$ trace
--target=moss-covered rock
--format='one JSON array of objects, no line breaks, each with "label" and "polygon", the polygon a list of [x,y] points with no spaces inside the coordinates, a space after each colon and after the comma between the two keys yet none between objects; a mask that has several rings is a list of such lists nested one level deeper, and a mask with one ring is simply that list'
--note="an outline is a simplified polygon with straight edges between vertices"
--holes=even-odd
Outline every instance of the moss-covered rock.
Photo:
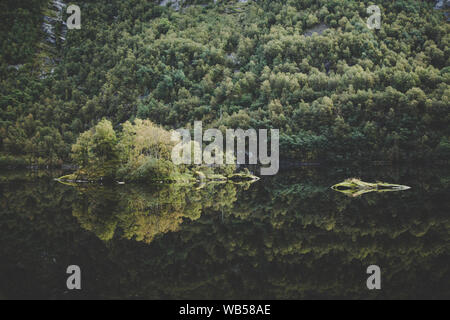
[{"label": "moss-covered rock", "polygon": [[340,183],[333,185],[331,188],[336,191],[340,192],[353,197],[359,196],[365,193],[372,192],[377,192],[400,191],[410,189],[410,187],[402,185],[386,183],[384,182],[379,182],[371,183],[362,181],[356,178],[350,178]]}]

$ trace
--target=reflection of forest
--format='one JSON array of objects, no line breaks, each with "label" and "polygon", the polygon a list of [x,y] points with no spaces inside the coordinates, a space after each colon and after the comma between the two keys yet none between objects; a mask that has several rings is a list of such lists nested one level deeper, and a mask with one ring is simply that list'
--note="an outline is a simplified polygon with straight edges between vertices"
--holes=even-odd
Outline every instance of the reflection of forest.
[{"label": "reflection of forest", "polygon": [[214,210],[232,208],[236,198],[236,188],[248,188],[248,184],[238,185],[227,183],[223,185],[208,184],[201,189],[190,186],[178,186],[174,184],[159,186],[152,188],[139,186],[110,188],[100,188],[96,186],[80,189],[79,200],[74,203],[73,214],[79,221],[83,228],[92,231],[102,240],[108,240],[112,239],[117,228],[121,230],[125,238],[150,243],[158,234],[164,234],[170,231],[178,231],[184,217],[194,221],[201,217],[202,210],[209,208]]},{"label": "reflection of forest", "polygon": [[[450,225],[448,216],[450,179],[441,172],[407,170],[398,172],[364,173],[363,179],[399,182],[412,186],[411,190],[397,193],[367,194],[355,200],[328,189],[333,183],[358,172],[345,170],[308,169],[279,175],[253,184],[246,190],[233,184],[211,185],[198,190],[173,186],[159,186],[152,189],[133,186],[70,188],[42,178],[32,183],[0,183],[2,194],[0,221],[0,252],[1,292],[14,296],[27,291],[30,296],[63,297],[65,279],[64,268],[75,261],[83,268],[85,286],[82,295],[93,297],[194,298],[373,298],[378,297],[401,298],[449,298],[448,246]],[[371,264],[380,265],[382,272],[382,290],[374,293],[365,288],[366,267]],[[13,282],[15,290],[8,289]]]}]

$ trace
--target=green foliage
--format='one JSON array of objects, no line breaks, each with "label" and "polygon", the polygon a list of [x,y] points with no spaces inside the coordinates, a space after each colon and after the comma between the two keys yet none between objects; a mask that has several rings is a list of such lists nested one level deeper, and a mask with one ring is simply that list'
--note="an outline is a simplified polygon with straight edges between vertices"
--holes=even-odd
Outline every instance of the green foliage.
[{"label": "green foliage", "polygon": [[[449,67],[449,25],[439,10],[433,10],[431,1],[382,1],[382,30],[369,30],[366,26],[368,1],[252,1],[245,4],[234,2],[189,1],[185,4],[209,4],[205,7],[193,5],[178,11],[143,0],[112,0],[107,3],[79,1],[83,15],[82,30],[68,31],[65,43],[48,48],[40,29],[47,3],[38,0],[30,6],[23,1],[7,1],[1,6],[6,28],[0,32],[0,153],[28,157],[30,162],[53,164],[69,160],[70,146],[79,134],[107,117],[114,127],[137,118],[148,119],[169,129],[184,127],[200,119],[209,127],[278,128],[283,136],[281,156],[303,160],[381,160],[404,161],[442,158],[441,139],[450,136],[449,115],[450,84]],[[39,61],[46,58],[55,59],[54,72],[44,74]],[[324,33],[308,35],[311,27],[320,29]],[[113,154],[105,149],[97,152]]]},{"label": "green foliage", "polygon": [[443,137],[440,142],[438,148],[438,153],[440,158],[444,160],[448,160],[450,157],[450,139],[447,137]]},{"label": "green foliage", "polygon": [[175,167],[172,162],[162,159],[146,158],[141,165],[124,177],[124,180],[131,181],[145,182],[149,180],[154,181],[162,181],[167,179],[176,171]]},{"label": "green foliage", "polygon": [[151,181],[168,179],[176,169],[169,159],[171,149],[173,145],[170,139],[170,133],[154,125],[148,120],[143,121],[139,119],[135,120],[134,124],[127,122],[123,124],[123,131],[118,138],[109,120],[103,119],[93,128],[81,134],[72,148],[72,158],[80,168],[75,175],[91,180],[96,180],[102,178],[111,179],[116,178],[134,181]]},{"label": "green foliage", "polygon": [[110,121],[104,119],[97,124],[94,128],[81,134],[77,141],[72,147],[72,159],[80,166],[79,175],[87,175],[91,179],[103,177],[109,179],[113,179],[118,165],[118,140],[114,130]]},{"label": "green foliage", "polygon": [[[207,174],[208,179],[214,180],[213,175],[221,175],[225,178],[230,177],[237,170],[235,165],[204,166],[196,164],[175,166],[172,160],[172,150],[175,144],[182,141],[172,141],[172,133],[154,124],[148,120],[135,119],[133,123],[127,121],[122,126],[122,130],[117,137],[110,121],[103,119],[93,128],[81,134],[72,148],[72,158],[80,168],[75,173],[69,177],[62,177],[61,181],[71,180],[75,177],[84,180],[110,180],[114,179],[138,182],[155,182],[168,181],[189,182],[194,181],[193,172],[200,170]],[[191,159],[194,159],[194,149],[200,147],[191,140]],[[248,173],[247,179],[256,178]]]}]

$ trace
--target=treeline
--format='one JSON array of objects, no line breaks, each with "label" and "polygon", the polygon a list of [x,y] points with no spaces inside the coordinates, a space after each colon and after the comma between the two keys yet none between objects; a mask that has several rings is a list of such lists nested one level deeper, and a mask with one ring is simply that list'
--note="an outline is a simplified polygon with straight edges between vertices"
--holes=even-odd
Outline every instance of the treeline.
[{"label": "treeline", "polygon": [[[386,160],[391,161],[448,159],[450,155],[449,102],[450,98],[449,27],[442,12],[433,9],[434,1],[380,1],[382,16],[382,30],[369,30],[366,25],[368,1],[251,1],[245,4],[224,1],[204,6],[189,6],[176,11],[154,2],[141,0],[114,0],[107,3],[79,1],[82,12],[82,29],[68,32],[66,41],[58,50],[61,59],[53,74],[41,79],[33,69],[32,54],[22,57],[24,66],[18,70],[8,67],[16,62],[11,51],[2,51],[0,73],[0,153],[15,158],[22,158],[32,163],[55,163],[69,160],[70,147],[80,133],[92,127],[106,116],[115,126],[137,117],[149,119],[169,129],[187,126],[197,119],[212,127],[249,128],[280,128],[281,157],[305,161]],[[20,2],[6,12],[17,21],[24,3]],[[27,32],[16,29],[17,43],[26,43],[29,36]],[[320,35],[304,36],[310,29],[319,26],[326,30]],[[3,49],[7,36],[13,31],[3,31],[1,36]]]}]

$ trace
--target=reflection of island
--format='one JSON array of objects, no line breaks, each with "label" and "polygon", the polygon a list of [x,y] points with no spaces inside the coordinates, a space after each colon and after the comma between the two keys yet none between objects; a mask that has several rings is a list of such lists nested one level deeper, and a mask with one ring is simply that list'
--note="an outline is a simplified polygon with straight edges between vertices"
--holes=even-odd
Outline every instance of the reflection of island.
[{"label": "reflection of island", "polygon": [[154,186],[152,188],[139,186],[112,188],[101,188],[97,186],[92,186],[84,188],[79,188],[79,197],[73,206],[73,215],[77,217],[83,228],[92,231],[102,240],[111,240],[119,227],[125,238],[149,243],[159,234],[164,234],[171,231],[177,231],[183,219],[196,220],[201,216],[203,210],[210,208],[217,210],[230,209],[236,200],[237,189],[247,188],[249,183],[238,184],[226,183],[224,184],[207,184],[198,189],[191,186],[182,186],[174,184]]}]

